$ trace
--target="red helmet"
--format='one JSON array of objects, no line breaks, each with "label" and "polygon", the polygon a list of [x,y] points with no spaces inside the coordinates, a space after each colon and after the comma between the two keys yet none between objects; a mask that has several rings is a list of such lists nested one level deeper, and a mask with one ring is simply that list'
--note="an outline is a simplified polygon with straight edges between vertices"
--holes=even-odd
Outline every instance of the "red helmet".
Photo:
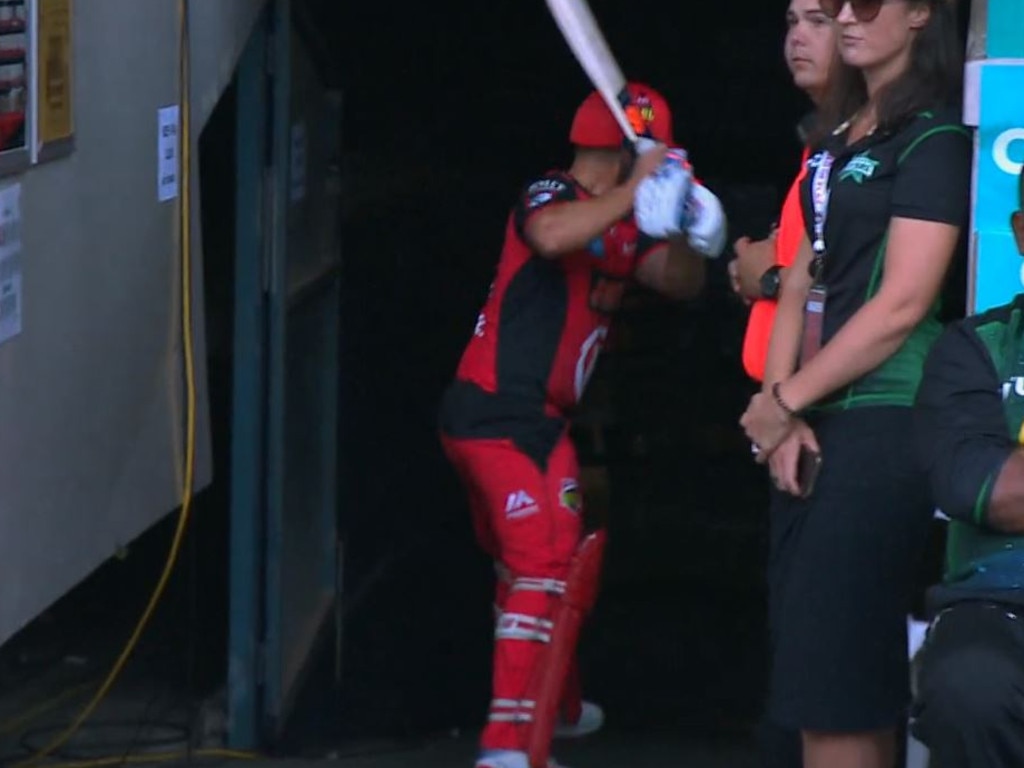
[{"label": "red helmet", "polygon": [[[616,148],[622,145],[624,134],[599,93],[595,90],[582,103],[575,114],[570,133],[570,142],[578,146],[592,148]],[[627,113],[638,135],[647,131],[653,139],[669,145],[673,144],[672,135],[672,116],[667,102],[660,93],[646,85],[639,83],[629,83],[626,88],[631,98],[631,108],[627,108]]]}]

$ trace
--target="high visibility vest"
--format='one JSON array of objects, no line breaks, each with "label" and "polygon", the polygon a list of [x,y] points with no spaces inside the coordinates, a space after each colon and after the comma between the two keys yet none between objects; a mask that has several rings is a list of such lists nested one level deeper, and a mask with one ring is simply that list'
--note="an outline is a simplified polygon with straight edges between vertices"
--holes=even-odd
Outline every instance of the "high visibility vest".
[{"label": "high visibility vest", "polygon": [[[784,201],[779,221],[775,245],[775,263],[783,267],[792,266],[805,233],[800,196],[800,184],[806,174],[806,165],[810,150],[805,147],[802,157],[800,171],[790,188]],[[744,367],[749,376],[758,381],[763,381],[769,343],[777,307],[776,300],[758,299],[752,305],[745,334],[742,357]]]}]

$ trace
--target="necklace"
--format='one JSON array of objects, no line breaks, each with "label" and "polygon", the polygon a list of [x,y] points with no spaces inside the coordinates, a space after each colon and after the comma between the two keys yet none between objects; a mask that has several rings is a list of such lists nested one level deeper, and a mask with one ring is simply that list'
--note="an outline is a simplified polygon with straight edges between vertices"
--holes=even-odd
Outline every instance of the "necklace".
[{"label": "necklace", "polygon": [[[832,135],[837,136],[847,131],[857,122],[861,119],[863,111],[859,110],[833,130]],[[877,121],[874,121],[862,136],[858,137],[858,140],[865,138],[874,134],[877,128]]]}]

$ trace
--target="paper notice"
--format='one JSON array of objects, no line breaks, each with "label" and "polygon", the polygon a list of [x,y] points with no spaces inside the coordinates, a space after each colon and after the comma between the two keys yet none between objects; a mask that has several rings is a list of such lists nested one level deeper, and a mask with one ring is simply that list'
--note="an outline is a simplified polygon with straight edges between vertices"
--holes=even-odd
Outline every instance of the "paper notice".
[{"label": "paper notice", "polygon": [[22,329],[22,286],[20,196],[21,190],[20,183],[0,190],[0,344],[20,334]]},{"label": "paper notice", "polygon": [[163,202],[174,199],[178,194],[179,138],[179,107],[175,105],[158,109],[158,201]]}]

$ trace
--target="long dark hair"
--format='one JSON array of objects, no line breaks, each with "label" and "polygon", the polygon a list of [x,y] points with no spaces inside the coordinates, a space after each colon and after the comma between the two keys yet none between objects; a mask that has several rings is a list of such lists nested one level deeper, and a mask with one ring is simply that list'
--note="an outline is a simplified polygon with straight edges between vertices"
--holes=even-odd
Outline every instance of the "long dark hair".
[{"label": "long dark hair", "polygon": [[[912,41],[909,62],[905,71],[876,95],[877,127],[879,131],[895,131],[923,110],[960,105],[962,96],[964,57],[964,44],[960,37],[955,0],[905,0],[910,3],[925,3],[931,7],[930,19]],[[837,126],[866,104],[868,95],[862,71],[839,61],[835,62],[812,137],[814,143],[820,142]]]}]

